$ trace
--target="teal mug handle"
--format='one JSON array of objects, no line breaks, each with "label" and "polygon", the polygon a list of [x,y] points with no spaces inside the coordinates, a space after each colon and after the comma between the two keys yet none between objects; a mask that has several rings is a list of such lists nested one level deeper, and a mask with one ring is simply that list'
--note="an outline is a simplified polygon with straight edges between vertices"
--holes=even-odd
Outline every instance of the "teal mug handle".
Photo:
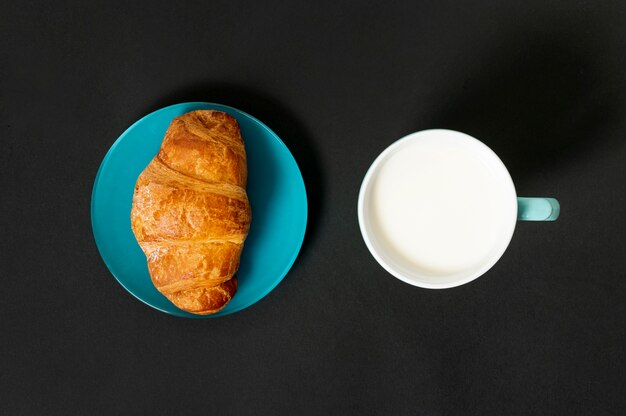
[{"label": "teal mug handle", "polygon": [[529,221],[553,221],[557,219],[560,213],[560,204],[555,198],[531,197],[517,197],[518,205],[518,220]]}]

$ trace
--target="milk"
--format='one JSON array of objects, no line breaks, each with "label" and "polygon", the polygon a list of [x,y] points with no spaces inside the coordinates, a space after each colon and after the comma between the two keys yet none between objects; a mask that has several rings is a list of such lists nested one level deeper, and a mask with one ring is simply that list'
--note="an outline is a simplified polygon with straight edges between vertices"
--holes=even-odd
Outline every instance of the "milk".
[{"label": "milk", "polygon": [[472,142],[467,146],[454,140],[447,140],[443,137],[435,137],[424,140],[417,140],[398,147],[379,164],[373,177],[368,206],[372,226],[379,242],[386,246],[386,251],[406,266],[432,276],[448,275],[478,267],[497,250],[502,231],[510,228],[506,214],[510,212],[510,196],[503,196],[501,179],[494,169],[492,155],[486,158],[484,149],[479,149]]}]

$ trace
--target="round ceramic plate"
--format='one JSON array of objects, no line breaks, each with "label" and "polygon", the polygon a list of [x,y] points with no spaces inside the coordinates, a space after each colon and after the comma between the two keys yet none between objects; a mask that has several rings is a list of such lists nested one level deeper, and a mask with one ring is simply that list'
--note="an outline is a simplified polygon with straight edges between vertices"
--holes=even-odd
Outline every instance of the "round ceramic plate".
[{"label": "round ceramic plate", "polygon": [[252,212],[251,228],[243,249],[238,275],[239,283],[237,293],[222,311],[206,317],[224,316],[246,308],[266,296],[286,275],[298,255],[305,233],[307,218],[307,201],[304,183],[297,164],[289,150],[276,134],[254,117],[231,107],[212,103],[192,102],[169,106],[145,116],[130,127],[120,136],[107,153],[97,173],[92,194],[91,209],[92,228],[98,249],[107,267],[123,287],[140,300],[158,310],[181,317],[203,317],[180,310],[156,290],[150,279],[146,259],[131,230],[130,215],[134,187],[138,176],[157,153],[167,128],[174,117],[199,109],[212,109],[226,112],[238,120],[246,148],[248,164],[248,181],[247,190]]}]

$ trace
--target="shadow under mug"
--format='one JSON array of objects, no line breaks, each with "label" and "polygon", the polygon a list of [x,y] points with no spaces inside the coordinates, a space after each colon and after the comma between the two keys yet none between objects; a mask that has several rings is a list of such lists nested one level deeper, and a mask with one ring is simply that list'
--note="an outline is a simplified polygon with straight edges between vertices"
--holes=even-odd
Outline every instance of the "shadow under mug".
[{"label": "shadow under mug", "polygon": [[[451,130],[437,129],[420,131],[409,135],[393,143],[379,155],[370,167],[364,178],[360,190],[358,202],[358,221],[363,238],[372,255],[382,267],[395,277],[409,284],[423,288],[440,289],[455,287],[469,282],[479,277],[489,270],[502,256],[511,241],[517,220],[530,221],[555,221],[560,213],[560,204],[555,198],[533,197],[517,197],[513,181],[504,164],[492,150],[480,141],[466,134]],[[415,142],[442,140],[478,155],[483,163],[489,166],[499,188],[495,191],[503,198],[503,219],[498,238],[486,257],[473,267],[448,273],[430,273],[401,258],[379,234],[372,218],[372,188],[381,166],[393,155]]]}]

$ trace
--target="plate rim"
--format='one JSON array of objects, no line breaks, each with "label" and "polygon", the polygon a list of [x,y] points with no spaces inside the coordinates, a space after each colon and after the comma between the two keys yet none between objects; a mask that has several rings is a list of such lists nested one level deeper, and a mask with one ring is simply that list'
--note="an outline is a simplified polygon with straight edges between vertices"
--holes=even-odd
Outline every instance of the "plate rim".
[{"label": "plate rim", "polygon": [[[292,268],[301,250],[308,226],[308,194],[306,190],[306,185],[299,166],[293,154],[279,136],[263,122],[251,115],[234,107],[218,103],[197,101],[183,102],[166,106],[153,111],[141,117],[124,130],[108,149],[99,165],[92,187],[90,206],[90,218],[92,233],[99,255],[109,272],[122,287],[129,293],[144,304],[165,314],[182,318],[201,319],[228,316],[248,308],[263,299],[278,286]],[[233,111],[249,119],[262,128],[281,146],[285,149],[290,156],[298,173],[299,183],[302,187],[304,198],[303,208],[304,224],[298,236],[298,243],[294,247],[292,255],[285,267],[271,285],[254,300],[245,303],[225,313],[221,310],[214,314],[204,315],[192,314],[181,309],[172,303],[176,310],[172,312],[157,306],[140,297],[128,288],[111,268],[109,261],[104,255],[96,236],[94,217],[96,193],[103,169],[118,144],[123,140],[126,135],[147,118],[157,113],[176,107],[187,106],[214,106]]]}]

